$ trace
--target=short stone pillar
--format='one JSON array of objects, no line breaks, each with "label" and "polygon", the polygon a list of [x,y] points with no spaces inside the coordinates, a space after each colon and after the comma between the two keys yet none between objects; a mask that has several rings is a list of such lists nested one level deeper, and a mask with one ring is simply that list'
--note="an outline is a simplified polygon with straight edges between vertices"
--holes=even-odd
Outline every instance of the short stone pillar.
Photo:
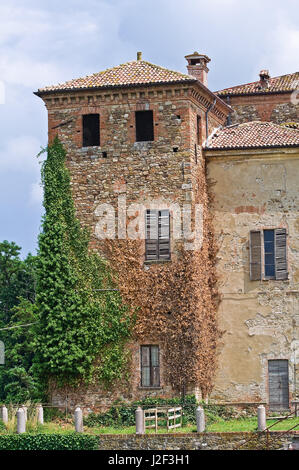
[{"label": "short stone pillar", "polygon": [[257,410],[258,426],[258,431],[264,431],[266,428],[266,411],[264,406],[263,405],[259,405]]},{"label": "short stone pillar", "polygon": [[136,430],[136,434],[143,434],[145,433],[144,420],[144,413],[141,407],[138,407],[135,412]]},{"label": "short stone pillar", "polygon": [[19,408],[16,414],[17,418],[17,432],[18,434],[25,433],[26,431],[26,426],[25,413],[23,408]]},{"label": "short stone pillar", "polygon": [[42,425],[44,424],[44,420],[43,409],[42,405],[38,405],[36,410],[37,414],[37,422]]},{"label": "short stone pillar", "polygon": [[24,409],[25,422],[27,422],[27,408],[28,410],[27,406],[23,405],[22,406],[23,411]]},{"label": "short stone pillar", "polygon": [[1,418],[4,424],[7,424],[8,420],[8,411],[5,405],[3,405],[1,409]]},{"label": "short stone pillar", "polygon": [[78,405],[75,410],[74,415],[75,431],[78,432],[83,432],[83,413],[80,407]]},{"label": "short stone pillar", "polygon": [[200,433],[205,431],[205,415],[204,410],[202,407],[198,406],[196,410],[196,418],[197,432],[201,432]]}]

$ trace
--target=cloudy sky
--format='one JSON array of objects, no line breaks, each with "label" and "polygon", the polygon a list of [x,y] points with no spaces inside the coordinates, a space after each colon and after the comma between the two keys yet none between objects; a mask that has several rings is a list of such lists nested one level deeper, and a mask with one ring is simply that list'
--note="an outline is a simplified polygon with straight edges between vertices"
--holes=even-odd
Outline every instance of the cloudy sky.
[{"label": "cloudy sky", "polygon": [[50,0],[9,0],[0,0],[0,240],[14,241],[22,247],[24,256],[30,251],[35,252],[42,211],[42,194],[39,182],[40,167],[36,155],[47,142],[47,128],[46,111],[42,101],[32,93],[38,88],[89,74],[135,59],[137,51],[142,51],[144,59],[171,69],[186,72],[184,56],[196,50],[211,57],[209,80],[209,87],[213,90],[256,80],[261,69],[268,68],[272,76],[298,71],[299,45],[298,0],[208,0]]}]

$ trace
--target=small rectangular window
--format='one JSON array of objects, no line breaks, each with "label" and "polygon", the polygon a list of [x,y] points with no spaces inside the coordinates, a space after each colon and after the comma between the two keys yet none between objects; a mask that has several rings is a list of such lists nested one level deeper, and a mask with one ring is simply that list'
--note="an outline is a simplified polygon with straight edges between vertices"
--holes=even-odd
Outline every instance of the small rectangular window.
[{"label": "small rectangular window", "polygon": [[267,279],[284,280],[288,279],[287,256],[287,233],[285,228],[278,228],[274,229],[269,229],[253,231],[250,232],[250,280],[256,280]]},{"label": "small rectangular window", "polygon": [[169,210],[146,210],[146,232],[145,253],[145,257],[147,261],[154,260],[166,260],[170,259],[170,217]]},{"label": "small rectangular window", "polygon": [[159,346],[153,345],[145,345],[141,347],[141,387],[160,387],[160,365],[159,350]]},{"label": "small rectangular window", "polygon": [[90,114],[82,116],[83,132],[83,147],[96,146],[100,146],[99,114]]},{"label": "small rectangular window", "polygon": [[150,111],[136,111],[135,113],[136,125],[136,140],[137,142],[142,141],[153,141],[154,139],[153,115],[153,111],[149,110]]}]

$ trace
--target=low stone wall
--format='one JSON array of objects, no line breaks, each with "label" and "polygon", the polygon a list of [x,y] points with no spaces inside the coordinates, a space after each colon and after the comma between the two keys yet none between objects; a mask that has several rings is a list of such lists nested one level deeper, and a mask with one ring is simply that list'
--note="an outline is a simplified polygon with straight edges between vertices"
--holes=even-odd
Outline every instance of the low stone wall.
[{"label": "low stone wall", "polygon": [[269,432],[268,447],[267,446],[267,437],[263,432],[262,434],[247,432],[233,432],[229,433],[225,433],[210,433],[174,434],[122,435],[101,435],[99,438],[99,450],[237,450],[239,446],[243,445],[239,450],[272,450],[287,449],[294,435],[298,435],[295,431],[283,434],[280,432]]}]

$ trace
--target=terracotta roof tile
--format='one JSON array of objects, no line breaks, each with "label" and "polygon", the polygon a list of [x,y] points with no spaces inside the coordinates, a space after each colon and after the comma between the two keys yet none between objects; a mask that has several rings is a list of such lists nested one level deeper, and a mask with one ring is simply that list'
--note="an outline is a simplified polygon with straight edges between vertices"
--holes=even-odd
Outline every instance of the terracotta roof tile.
[{"label": "terracotta roof tile", "polygon": [[250,83],[236,86],[228,88],[215,92],[219,97],[230,95],[243,95],[260,93],[261,94],[268,93],[272,93],[291,92],[299,88],[299,71],[291,74],[270,78],[264,82],[260,80]]},{"label": "terracotta roof tile", "polygon": [[142,60],[138,60],[122,64],[117,66],[85,77],[71,80],[64,83],[39,89],[37,93],[53,92],[57,91],[97,88],[109,88],[136,85],[150,84],[188,82],[195,82],[196,80],[193,76],[187,75],[158,66]]},{"label": "terracotta roof tile", "polygon": [[294,129],[269,122],[254,121],[246,123],[217,129],[211,134],[205,147],[205,150],[220,150],[231,149],[254,148],[281,147],[299,146],[299,129]]}]

